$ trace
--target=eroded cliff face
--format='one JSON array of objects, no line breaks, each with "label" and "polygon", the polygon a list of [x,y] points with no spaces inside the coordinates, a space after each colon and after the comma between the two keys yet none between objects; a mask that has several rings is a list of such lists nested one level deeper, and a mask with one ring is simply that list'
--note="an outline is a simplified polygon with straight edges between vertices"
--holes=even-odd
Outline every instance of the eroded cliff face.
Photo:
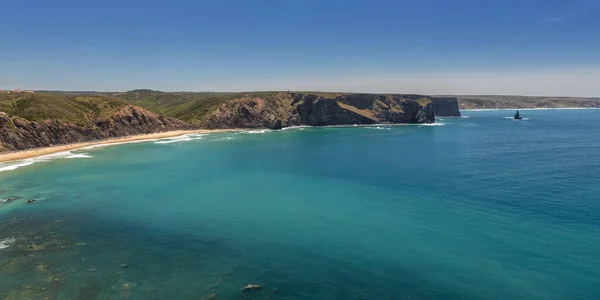
[{"label": "eroded cliff face", "polygon": [[135,106],[128,105],[123,107],[109,117],[88,120],[90,125],[83,126],[55,120],[36,122],[30,121],[23,118],[8,116],[5,112],[0,112],[0,150],[19,150],[56,145],[89,141],[117,137],[189,128],[188,124],[177,119],[167,118]]},{"label": "eroded cliff face", "polygon": [[221,105],[213,112],[208,115],[205,122],[205,126],[209,128],[261,128],[282,129],[282,116],[276,114],[273,108],[266,105],[264,100],[260,98],[244,97]]},{"label": "eroded cliff face", "polygon": [[460,117],[461,115],[459,108],[458,99],[455,97],[433,97],[429,98],[433,101],[434,114],[437,116],[447,116]]},{"label": "eroded cliff face", "polygon": [[301,125],[319,126],[388,123],[431,123],[435,122],[434,104],[431,100],[423,96],[417,99],[411,99],[398,95],[356,94],[325,96],[314,94],[290,93],[281,93],[273,99],[249,98],[238,99],[222,105],[208,115],[205,121],[206,126],[212,128],[266,128],[278,129],[282,127]]}]

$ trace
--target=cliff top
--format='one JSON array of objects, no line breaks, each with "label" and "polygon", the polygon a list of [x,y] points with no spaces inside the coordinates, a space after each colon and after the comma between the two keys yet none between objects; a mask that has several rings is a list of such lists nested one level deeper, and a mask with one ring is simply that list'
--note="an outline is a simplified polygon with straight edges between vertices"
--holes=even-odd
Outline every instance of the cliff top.
[{"label": "cliff top", "polygon": [[10,116],[20,117],[32,121],[54,120],[70,122],[76,124],[81,125],[85,124],[88,120],[110,116],[128,103],[113,97],[101,95],[75,95],[52,93],[54,94],[38,93],[12,93],[10,94],[0,94],[0,111],[7,113]]}]

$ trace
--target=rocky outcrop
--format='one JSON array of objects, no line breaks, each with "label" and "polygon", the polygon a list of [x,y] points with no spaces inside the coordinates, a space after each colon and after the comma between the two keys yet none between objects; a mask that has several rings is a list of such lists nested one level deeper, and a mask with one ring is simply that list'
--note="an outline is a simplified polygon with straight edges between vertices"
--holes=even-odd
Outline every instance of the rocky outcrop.
[{"label": "rocky outcrop", "polygon": [[423,96],[414,99],[410,99],[401,95],[357,94],[335,95],[325,95],[294,93],[282,93],[271,99],[254,98],[248,97],[234,100],[218,107],[204,119],[206,126],[212,128],[268,128],[277,129],[288,126],[303,125],[319,126],[388,123],[433,123],[435,119],[434,104],[431,100]]},{"label": "rocky outcrop", "polygon": [[145,134],[186,128],[190,126],[185,122],[177,119],[165,117],[139,107],[131,105],[127,105],[116,112],[110,117],[96,120],[94,125],[99,128],[102,133],[109,137],[116,137],[140,134]]},{"label": "rocky outcrop", "polygon": [[188,124],[180,120],[164,117],[141,108],[129,105],[123,107],[109,117],[88,120],[89,124],[83,126],[55,120],[50,120],[35,122],[22,118],[9,116],[5,113],[0,112],[0,150],[18,150],[64,144],[83,142],[108,138],[150,133],[189,128]]},{"label": "rocky outcrop", "polygon": [[274,113],[272,109],[265,107],[265,101],[260,98],[247,98],[237,99],[219,106],[213,113],[209,115],[206,122],[206,126],[210,128],[259,128],[282,129],[282,120]]},{"label": "rocky outcrop", "polygon": [[[432,113],[431,101],[424,99],[418,101],[406,99],[399,95],[354,94],[335,96],[337,97],[325,97],[308,94],[295,94],[294,98],[292,114],[292,119],[299,119],[299,124],[292,125],[310,125],[315,126],[334,125],[370,124],[381,123],[431,123],[435,121],[434,115]],[[293,117],[297,114],[297,118]]]},{"label": "rocky outcrop", "polygon": [[519,111],[516,111],[515,116],[514,114],[514,119],[517,120],[523,119],[522,118],[520,115]]}]

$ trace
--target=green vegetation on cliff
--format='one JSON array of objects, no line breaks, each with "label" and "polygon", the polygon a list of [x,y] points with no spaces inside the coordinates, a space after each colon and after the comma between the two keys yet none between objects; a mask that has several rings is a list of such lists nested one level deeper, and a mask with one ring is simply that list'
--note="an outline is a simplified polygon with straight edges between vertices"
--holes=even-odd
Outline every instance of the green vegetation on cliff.
[{"label": "green vegetation on cliff", "polygon": [[169,93],[150,90],[134,90],[123,93],[115,94],[115,96],[134,105],[136,105],[152,111],[167,116],[194,123],[198,123],[206,114],[217,106],[237,98],[241,98],[245,94],[231,93],[213,93],[205,92],[197,93],[175,92]]},{"label": "green vegetation on cliff", "polygon": [[[280,107],[286,105],[292,98],[291,94],[286,92],[251,92],[229,93],[197,92],[164,92],[145,89],[141,89],[115,94],[115,96],[127,102],[144,108],[163,115],[179,119],[188,122],[205,126],[209,126],[205,117],[219,106],[230,102],[234,100],[260,99],[269,106],[276,110],[287,109],[291,107]],[[334,93],[319,93],[311,92],[310,94],[326,97],[335,97],[342,94]],[[279,114],[284,113],[279,110]]]},{"label": "green vegetation on cliff", "polygon": [[0,93],[0,112],[4,112],[10,116],[20,117],[32,121],[37,121],[54,120],[68,122],[81,126],[89,125],[89,119],[95,119],[107,117],[113,114],[120,108],[127,105],[127,103],[113,97],[97,95],[80,95],[33,93]]},{"label": "green vegetation on cliff", "polygon": [[161,116],[142,108],[130,104],[110,95],[91,95],[56,93],[25,93],[0,93],[0,151],[13,150],[18,150],[110,138],[180,129],[188,129],[190,125],[180,120]]}]

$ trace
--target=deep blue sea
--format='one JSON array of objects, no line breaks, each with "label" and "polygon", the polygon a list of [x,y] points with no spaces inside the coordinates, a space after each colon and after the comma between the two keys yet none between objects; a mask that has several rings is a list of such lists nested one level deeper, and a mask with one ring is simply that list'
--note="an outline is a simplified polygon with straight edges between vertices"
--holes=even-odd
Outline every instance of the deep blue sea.
[{"label": "deep blue sea", "polygon": [[[280,131],[261,130],[235,133],[217,133],[85,149],[17,163],[0,164],[0,199],[20,197],[0,204],[0,299],[208,299],[211,294],[221,299],[600,299],[600,110],[522,110],[523,121],[510,120],[513,111],[465,111],[462,118],[441,118],[435,126],[416,125],[353,127],[297,128]],[[243,294],[240,289],[247,284],[261,284],[261,289]],[[31,205],[24,200],[39,199]]]}]

